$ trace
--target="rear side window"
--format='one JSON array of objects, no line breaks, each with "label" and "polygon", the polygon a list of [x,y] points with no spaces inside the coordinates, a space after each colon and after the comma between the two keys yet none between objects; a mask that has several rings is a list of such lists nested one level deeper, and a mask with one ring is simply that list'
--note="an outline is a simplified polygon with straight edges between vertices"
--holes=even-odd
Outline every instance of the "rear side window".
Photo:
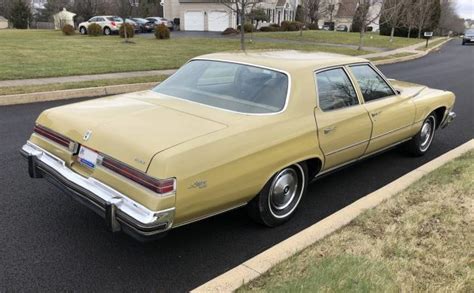
[{"label": "rear side window", "polygon": [[395,94],[388,84],[385,81],[375,70],[368,65],[356,65],[351,67],[352,73],[353,73],[360,87],[365,101],[370,101],[380,99],[385,97],[394,95]]},{"label": "rear side window", "polygon": [[341,68],[336,68],[317,73],[316,75],[318,91],[319,107],[324,111],[334,110],[355,105],[359,103],[356,93],[352,84],[345,71]]}]

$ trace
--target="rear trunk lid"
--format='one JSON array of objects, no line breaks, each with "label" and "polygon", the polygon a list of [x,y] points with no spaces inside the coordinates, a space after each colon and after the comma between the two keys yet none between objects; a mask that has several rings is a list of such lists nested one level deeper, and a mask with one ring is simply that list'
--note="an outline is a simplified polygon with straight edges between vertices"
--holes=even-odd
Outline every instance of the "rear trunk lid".
[{"label": "rear trunk lid", "polygon": [[[133,94],[123,97],[106,98],[63,106],[45,111],[38,119],[37,123],[61,134],[87,147],[107,155],[146,173],[146,171],[154,155],[159,152],[193,139],[225,128],[225,124],[160,105],[145,102],[133,98]],[[85,139],[86,131],[91,133],[89,138]]]}]

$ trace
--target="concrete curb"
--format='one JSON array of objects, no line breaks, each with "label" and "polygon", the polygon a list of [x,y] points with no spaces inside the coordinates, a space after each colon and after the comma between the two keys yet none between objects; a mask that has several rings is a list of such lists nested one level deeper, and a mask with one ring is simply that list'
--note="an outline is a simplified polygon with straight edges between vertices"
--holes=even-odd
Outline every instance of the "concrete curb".
[{"label": "concrete curb", "polygon": [[150,82],[146,83],[128,84],[98,87],[75,89],[55,91],[10,95],[0,95],[0,106],[20,104],[58,100],[81,98],[88,98],[119,94],[131,92],[147,90],[158,84],[158,82]]},{"label": "concrete curb", "polygon": [[321,239],[346,225],[363,212],[376,206],[400,192],[425,175],[466,152],[474,148],[474,138],[464,144],[438,157],[379,189],[365,196],[335,213],[272,247],[219,276],[200,286],[190,292],[231,292],[237,289],[241,286],[258,277],[280,262],[292,256]]},{"label": "concrete curb", "polygon": [[427,55],[433,51],[440,48],[440,47],[452,39],[450,38],[449,38],[444,41],[432,47],[425,51],[420,51],[420,53],[408,56],[401,57],[389,59],[375,61],[371,62],[376,65],[383,65],[396,63],[408,61],[416,59],[423,57]]}]

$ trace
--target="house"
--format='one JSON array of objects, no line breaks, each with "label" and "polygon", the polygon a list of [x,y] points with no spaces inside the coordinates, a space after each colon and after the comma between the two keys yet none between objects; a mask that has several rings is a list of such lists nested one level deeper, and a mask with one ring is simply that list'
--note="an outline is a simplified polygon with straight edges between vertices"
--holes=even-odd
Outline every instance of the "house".
[{"label": "house", "polygon": [[8,28],[8,21],[5,17],[1,16],[0,17],[0,29],[4,29]]},{"label": "house", "polygon": [[[222,31],[229,27],[237,28],[240,22],[237,14],[232,8],[218,0],[164,0],[163,5],[164,17],[172,20],[176,18],[180,18],[180,29],[187,31]],[[285,20],[294,20],[298,0],[262,0],[254,6],[265,9],[270,18],[270,22],[279,24]]]},{"label": "house", "polygon": [[[358,5],[358,0],[326,0],[321,10],[325,12],[320,19],[318,24],[321,26],[326,22],[334,22],[335,26],[342,25],[346,25],[350,29],[352,25],[353,18],[357,9]],[[370,22],[368,25],[369,29],[375,31],[379,30],[379,19],[382,6],[382,1],[374,1],[372,5],[370,6],[368,14],[368,19]],[[328,9],[329,5],[333,5],[334,9]]]}]

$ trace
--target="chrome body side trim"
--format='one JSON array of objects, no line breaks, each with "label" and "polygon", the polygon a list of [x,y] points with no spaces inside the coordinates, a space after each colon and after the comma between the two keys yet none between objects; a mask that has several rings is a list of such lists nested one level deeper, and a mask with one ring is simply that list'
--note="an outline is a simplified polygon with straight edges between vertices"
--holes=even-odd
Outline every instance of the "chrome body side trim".
[{"label": "chrome body side trim", "polygon": [[241,203],[239,204],[226,209],[222,210],[206,215],[189,220],[179,224],[173,226],[173,229],[176,228],[190,224],[208,218],[227,212],[244,206],[248,204],[246,201],[245,203]]},{"label": "chrome body side trim", "polygon": [[106,219],[107,226],[114,232],[121,230],[120,227],[129,229],[122,229],[128,233],[132,230],[136,235],[132,232],[132,236],[148,236],[163,232],[172,227],[175,213],[175,207],[163,210],[153,211],[144,206],[109,186],[91,177],[86,178],[68,168],[63,160],[45,150],[29,141],[21,149],[22,155],[29,159],[29,172],[31,177],[36,178],[46,177],[77,200],[84,204]]},{"label": "chrome body side trim", "polygon": [[412,124],[404,126],[394,129],[393,129],[389,131],[382,134],[380,134],[371,138],[371,140],[377,139],[382,137],[393,133],[404,129],[410,127],[411,127],[414,125]]},{"label": "chrome body side trim", "polygon": [[334,154],[351,148],[365,143],[369,142],[369,140],[365,140],[363,141],[357,142],[347,146],[345,146],[341,148],[331,152],[327,153],[326,156],[329,156]]},{"label": "chrome body side trim", "polygon": [[380,153],[390,149],[411,139],[412,138],[408,138],[378,150],[368,154],[364,154],[364,155],[360,157],[341,164],[333,167],[326,170],[324,170],[316,175],[313,179],[313,180],[323,176],[327,174],[347,166],[353,164],[357,162],[376,155]]}]

